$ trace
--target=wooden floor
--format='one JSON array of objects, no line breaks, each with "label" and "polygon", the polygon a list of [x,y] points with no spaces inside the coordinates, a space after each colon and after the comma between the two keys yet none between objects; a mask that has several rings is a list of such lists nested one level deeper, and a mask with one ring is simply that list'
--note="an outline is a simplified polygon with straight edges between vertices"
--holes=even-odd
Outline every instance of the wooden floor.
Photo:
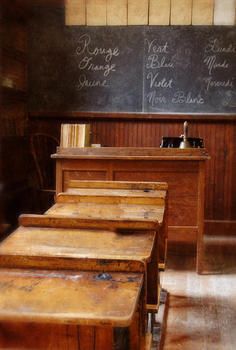
[{"label": "wooden floor", "polygon": [[208,237],[205,244],[205,260],[206,274],[200,276],[195,273],[195,260],[192,255],[182,257],[173,253],[169,254],[168,261],[168,267],[162,277],[162,282],[163,288],[169,292],[166,331],[165,330],[164,350],[230,350],[236,350],[236,236],[226,240],[222,237],[213,238]]}]

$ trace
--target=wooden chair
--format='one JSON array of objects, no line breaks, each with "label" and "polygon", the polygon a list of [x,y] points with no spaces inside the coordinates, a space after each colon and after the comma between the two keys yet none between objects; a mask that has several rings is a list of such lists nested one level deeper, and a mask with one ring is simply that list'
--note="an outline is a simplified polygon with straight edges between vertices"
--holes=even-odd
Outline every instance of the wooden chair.
[{"label": "wooden chair", "polygon": [[31,152],[34,162],[35,169],[36,175],[36,182],[35,186],[37,191],[36,201],[38,201],[38,205],[36,205],[36,211],[44,212],[49,206],[53,204],[55,192],[55,167],[54,163],[50,158],[51,154],[55,153],[56,149],[59,144],[59,140],[57,138],[45,133],[36,133],[31,135],[30,140],[30,146]]}]

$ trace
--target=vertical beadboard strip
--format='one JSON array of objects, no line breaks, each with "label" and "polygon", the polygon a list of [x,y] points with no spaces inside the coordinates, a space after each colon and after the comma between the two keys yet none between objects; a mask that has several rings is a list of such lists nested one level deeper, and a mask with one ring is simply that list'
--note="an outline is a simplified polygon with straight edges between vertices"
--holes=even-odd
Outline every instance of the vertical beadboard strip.
[{"label": "vertical beadboard strip", "polygon": [[127,25],[128,19],[128,0],[108,0],[107,3],[107,25]]},{"label": "vertical beadboard strip", "polygon": [[215,0],[193,0],[192,15],[192,25],[212,25],[213,23],[214,2],[214,1]]},{"label": "vertical beadboard strip", "polygon": [[149,0],[138,0],[140,1],[134,0],[128,0],[128,25],[146,25],[149,23],[148,22]]},{"label": "vertical beadboard strip", "polygon": [[171,0],[171,25],[189,25],[191,24],[192,14],[192,0]]},{"label": "vertical beadboard strip", "polygon": [[170,12],[171,0],[150,0],[149,5],[149,25],[169,25],[170,23]]},{"label": "vertical beadboard strip", "polygon": [[107,23],[107,0],[86,0],[86,3],[87,25],[93,26],[106,25]]},{"label": "vertical beadboard strip", "polygon": [[65,24],[69,26],[72,25],[85,25],[86,23],[86,13],[85,0],[65,0]]},{"label": "vertical beadboard strip", "polygon": [[235,23],[235,0],[215,0],[214,17],[214,24],[217,25],[234,25]]}]

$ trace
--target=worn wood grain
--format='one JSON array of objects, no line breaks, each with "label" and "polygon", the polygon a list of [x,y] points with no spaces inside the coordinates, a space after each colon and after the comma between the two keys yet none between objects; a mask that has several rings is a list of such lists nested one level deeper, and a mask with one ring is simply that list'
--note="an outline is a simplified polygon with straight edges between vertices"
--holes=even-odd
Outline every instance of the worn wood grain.
[{"label": "worn wood grain", "polygon": [[149,204],[151,206],[150,208],[151,210],[155,206],[159,207],[164,206],[165,203],[166,191],[155,191],[155,193],[145,195],[145,192],[142,191],[142,195],[140,192],[133,195],[126,191],[122,194],[123,191],[117,192],[115,193],[111,190],[106,191],[106,190],[99,191],[93,190],[89,192],[85,190],[75,193],[61,193],[57,195],[56,200],[57,203],[77,203],[92,204],[97,205],[104,204],[107,206],[111,203],[111,209],[115,205],[122,205],[125,207],[126,204],[129,209],[129,204],[132,212],[132,205],[135,206],[137,205],[140,209],[141,212],[143,206],[143,208],[147,209]]},{"label": "worn wood grain", "polygon": [[[96,325],[102,325],[128,326],[130,325],[137,306],[142,284],[142,275],[122,274],[112,273],[110,281],[103,280],[99,280],[97,274],[88,272],[69,272],[33,270],[14,270],[0,269],[1,276],[0,315],[1,320],[27,321],[61,323]],[[115,298],[116,303],[112,302]],[[49,300],[48,295],[51,296]]]},{"label": "worn wood grain", "polygon": [[[64,196],[58,196],[58,202],[46,211],[46,217],[38,217],[38,218],[47,221],[45,219],[53,216],[71,219],[86,220],[97,220],[97,229],[100,225],[107,225],[108,228],[110,222],[113,227],[117,221],[117,228],[129,228],[130,228],[133,223],[133,229],[144,228],[146,223],[148,229],[149,228],[159,227],[162,224],[165,210],[165,202],[160,203],[161,199],[151,204],[142,200],[140,202],[137,198],[137,204],[133,202],[126,204],[124,197],[120,197],[118,201],[107,200],[105,201],[101,196],[100,200],[94,201],[87,197],[85,202],[77,195]],[[25,215],[20,217],[20,221],[23,218],[30,218],[30,215]],[[71,196],[75,197],[71,201]],[[67,227],[70,223],[69,219]],[[37,219],[36,215],[34,219]],[[124,199],[122,203],[122,198]]]},{"label": "worn wood grain", "polygon": [[[145,192],[145,196],[149,196],[149,194],[155,194],[155,191],[168,191],[168,184],[164,182],[150,182],[116,181],[90,181],[82,180],[84,181],[78,180],[71,180],[68,185],[70,189],[71,188],[81,189],[86,188],[86,190],[94,189],[99,190],[97,189],[106,190],[111,189],[114,191],[108,193],[111,195],[114,193],[124,193],[124,190],[127,190],[127,194],[131,196],[135,196],[138,194]],[[118,192],[117,190],[122,190],[122,192]],[[113,192],[116,190],[117,192]]]},{"label": "worn wood grain", "polygon": [[20,227],[0,244],[0,260],[7,256],[12,256],[12,267],[17,256],[24,256],[25,264],[28,256],[39,257],[39,262],[44,257],[50,257],[58,261],[58,269],[63,268],[62,264],[60,264],[60,258],[70,258],[71,268],[75,262],[72,260],[83,259],[103,260],[104,264],[106,260],[117,260],[117,265],[119,260],[134,261],[138,261],[144,263],[150,262],[155,244],[155,232],[145,231],[120,233],[102,230],[50,228],[34,227]]},{"label": "worn wood grain", "polygon": [[[130,274],[110,273],[105,280],[96,272],[78,272],[52,270],[6,269],[0,268],[0,323],[1,327],[0,338],[1,349],[32,349],[36,350],[43,349],[49,350],[56,349],[64,350],[68,349],[75,350],[79,348],[84,350],[88,349],[98,350],[119,348],[120,337],[115,337],[116,329],[125,328],[127,350],[142,350],[145,339],[145,331],[143,331],[145,323],[145,313],[141,315],[144,295],[142,287],[143,279],[141,274]],[[135,345],[130,341],[131,336],[139,340]]]},{"label": "worn wood grain", "polygon": [[135,218],[131,219],[128,218],[119,220],[118,215],[116,219],[104,219],[100,216],[95,218],[89,218],[87,217],[78,217],[77,213],[74,217],[70,217],[70,211],[69,211],[68,215],[52,215],[22,214],[19,218],[19,224],[23,226],[42,227],[74,228],[87,228],[115,230],[157,230],[159,226],[158,219],[143,219],[137,216]]}]

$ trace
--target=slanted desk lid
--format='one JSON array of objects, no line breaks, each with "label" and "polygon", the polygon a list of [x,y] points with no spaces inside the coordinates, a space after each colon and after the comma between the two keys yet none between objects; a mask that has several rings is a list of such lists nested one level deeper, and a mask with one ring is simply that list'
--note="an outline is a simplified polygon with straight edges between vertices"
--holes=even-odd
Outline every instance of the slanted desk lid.
[{"label": "slanted desk lid", "polygon": [[138,304],[143,281],[142,274],[126,273],[110,273],[108,278],[100,278],[98,273],[80,271],[76,272],[60,271],[32,270],[0,269],[0,321],[29,322],[38,322],[43,323],[87,325],[93,326],[100,325],[109,325],[117,327],[127,327],[130,325]]}]

